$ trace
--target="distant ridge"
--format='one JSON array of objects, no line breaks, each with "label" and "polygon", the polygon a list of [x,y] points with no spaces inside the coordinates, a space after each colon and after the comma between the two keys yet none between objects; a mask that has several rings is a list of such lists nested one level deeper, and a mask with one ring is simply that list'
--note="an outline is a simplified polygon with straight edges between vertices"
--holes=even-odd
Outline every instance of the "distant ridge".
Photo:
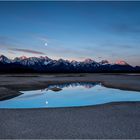
[{"label": "distant ridge", "polygon": [[126,62],[122,60],[116,61],[116,62],[112,64],[107,60],[102,60],[101,62],[97,62],[89,58],[82,61],[81,62],[73,60],[74,61],[64,60],[63,59],[55,60],[51,59],[46,56],[44,58],[43,56],[37,57],[27,57],[29,58],[25,57],[27,56],[17,57],[13,59],[10,59],[3,55],[0,55],[0,72],[16,73],[29,72],[51,73],[67,73],[71,72],[75,73],[86,72],[94,73],[95,72],[140,72],[140,67],[138,66],[133,67]]}]

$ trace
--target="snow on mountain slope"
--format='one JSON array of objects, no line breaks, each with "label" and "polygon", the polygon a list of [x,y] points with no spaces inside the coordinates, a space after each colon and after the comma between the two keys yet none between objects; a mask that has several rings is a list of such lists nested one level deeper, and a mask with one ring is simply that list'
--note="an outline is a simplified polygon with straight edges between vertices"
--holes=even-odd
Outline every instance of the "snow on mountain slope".
[{"label": "snow on mountain slope", "polygon": [[47,57],[41,57],[43,56],[39,57],[30,57],[28,58],[24,56],[20,57],[16,57],[13,61],[14,63],[18,63],[26,66],[27,64],[27,66],[38,65],[45,65],[50,61],[52,60],[50,59],[46,56]]},{"label": "snow on mountain slope", "polygon": [[[8,59],[6,56],[2,55],[0,55],[0,62],[6,63],[10,63],[14,62],[15,64],[15,62],[25,65],[31,65],[40,64],[44,65],[42,64],[46,65],[52,61],[54,63],[56,63],[56,65],[62,63],[68,65],[68,64],[72,64],[73,66],[77,66],[81,65],[90,64],[97,66],[102,65],[110,64],[108,60],[102,60],[101,62],[97,62],[89,58],[84,60],[85,61],[79,62],[74,60],[70,62],[71,61],[61,59],[57,60],[53,60],[47,57],[48,56],[42,57],[44,56],[36,57],[25,57],[27,56],[16,57],[12,60]],[[114,63],[116,65],[129,65],[128,63],[122,60],[119,60]]]},{"label": "snow on mountain slope", "polygon": [[0,56],[0,62],[5,63],[11,63],[11,60],[6,57],[7,56],[1,55]]},{"label": "snow on mountain slope", "polygon": [[85,61],[74,61],[76,60],[71,61],[62,59],[56,60],[51,59],[46,56],[34,57],[27,57],[29,58],[25,57],[27,56],[17,57],[12,60],[9,59],[3,55],[1,55],[0,58],[0,62],[4,64],[13,64],[13,67],[18,65],[18,66],[20,65],[25,68],[28,68],[33,69],[39,71],[47,71],[51,72],[54,71],[56,72],[61,71],[66,72],[64,71],[77,72],[91,72],[100,71],[98,72],[107,71],[111,71],[115,70],[119,71],[123,70],[124,71],[130,70],[128,71],[135,69],[139,70],[139,68],[135,68],[130,65],[126,62],[122,60],[117,61],[113,64],[109,63],[109,61],[107,60],[102,60],[101,62],[97,62],[89,58],[84,60]]}]

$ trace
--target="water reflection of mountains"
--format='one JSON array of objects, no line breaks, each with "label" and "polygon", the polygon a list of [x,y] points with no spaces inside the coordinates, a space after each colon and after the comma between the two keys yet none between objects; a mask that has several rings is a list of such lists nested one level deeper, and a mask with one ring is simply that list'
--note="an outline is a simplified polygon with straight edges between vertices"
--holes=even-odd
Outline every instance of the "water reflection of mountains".
[{"label": "water reflection of mountains", "polygon": [[63,88],[67,88],[72,87],[72,88],[81,86],[87,89],[93,88],[94,87],[99,84],[101,83],[96,82],[92,83],[94,82],[72,82],[74,83],[70,83],[56,84],[50,85],[46,88],[45,89],[41,89],[41,93],[31,94],[33,95],[27,94],[24,96],[19,98],[30,98],[42,95],[42,94],[46,94],[48,92],[43,92],[46,91],[51,90],[56,92],[57,91],[53,90],[53,88],[57,88],[62,90]]},{"label": "water reflection of mountains", "polygon": [[[41,91],[41,93],[31,94],[25,94],[21,92],[21,94],[23,94],[25,95],[23,96],[18,97],[21,99],[27,98],[31,98],[42,95],[43,93],[44,95],[43,91],[45,91],[52,90],[53,92],[53,88],[60,88],[58,89],[68,88],[73,87],[71,88],[78,87],[83,87],[87,89],[93,88],[94,87],[99,84],[101,83],[95,82],[71,82],[73,83],[69,83],[57,84],[49,85],[48,87],[44,89],[40,89]],[[7,97],[3,100],[6,100],[14,98],[20,95],[20,94],[16,94],[18,95],[10,96],[10,98],[7,94]]]},{"label": "water reflection of mountains", "polygon": [[50,89],[55,87],[63,89],[63,88],[76,87],[82,86],[83,87],[88,89],[92,88],[100,83],[96,82],[74,82],[72,83],[67,83],[59,84],[49,85],[47,89]]}]

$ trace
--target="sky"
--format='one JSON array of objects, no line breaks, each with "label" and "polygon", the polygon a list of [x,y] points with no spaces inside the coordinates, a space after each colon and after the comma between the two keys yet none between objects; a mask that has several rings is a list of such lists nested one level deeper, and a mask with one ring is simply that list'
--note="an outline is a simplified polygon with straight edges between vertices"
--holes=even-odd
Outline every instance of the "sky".
[{"label": "sky", "polygon": [[94,1],[87,1],[89,2],[81,1],[62,1],[60,2],[56,1],[48,2],[50,1],[43,2],[35,1],[26,2],[28,1],[20,2],[4,2],[0,1],[0,54],[3,54],[10,58],[21,56],[33,57],[34,56],[47,56],[53,59],[61,59],[76,60],[81,61],[87,58],[90,58],[96,61],[100,61],[106,59],[111,62],[115,62],[117,60],[123,60],[127,62],[132,65],[140,65],[140,2],[138,1],[133,2],[127,1],[116,1],[118,2],[108,1],[109,2],[101,1],[98,2]]}]

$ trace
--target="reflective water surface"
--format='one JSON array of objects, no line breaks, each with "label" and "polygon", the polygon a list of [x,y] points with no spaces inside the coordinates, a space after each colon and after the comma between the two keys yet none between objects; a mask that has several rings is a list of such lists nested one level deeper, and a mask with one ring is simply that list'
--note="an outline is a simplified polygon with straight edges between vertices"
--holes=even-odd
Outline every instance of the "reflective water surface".
[{"label": "reflective water surface", "polygon": [[113,89],[104,87],[99,83],[81,82],[82,83],[77,82],[79,83],[68,83],[64,84],[50,85],[45,89],[29,91],[20,91],[25,94],[23,94],[17,97],[8,100],[0,101],[0,108],[41,108],[60,107],[71,107],[82,106],[95,105],[113,102],[126,101],[140,101],[140,92],[130,91],[126,91],[117,89]]}]

